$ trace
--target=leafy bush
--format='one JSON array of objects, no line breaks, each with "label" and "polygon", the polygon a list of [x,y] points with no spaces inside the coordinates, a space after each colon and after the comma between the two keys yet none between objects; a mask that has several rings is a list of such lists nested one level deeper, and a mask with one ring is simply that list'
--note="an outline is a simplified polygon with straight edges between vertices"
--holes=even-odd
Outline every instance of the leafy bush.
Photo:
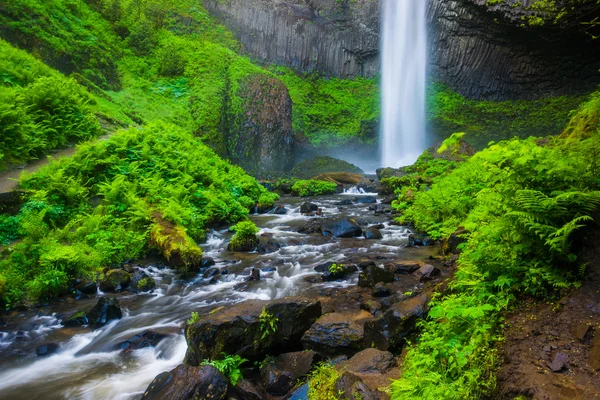
[{"label": "leafy bush", "polygon": [[199,312],[192,312],[191,315],[190,319],[187,320],[187,324],[190,325],[194,324],[200,321],[200,317],[198,313]]},{"label": "leafy bush", "polygon": [[232,386],[235,386],[239,380],[243,378],[242,372],[240,368],[241,365],[249,360],[245,359],[238,355],[229,355],[222,352],[223,360],[216,360],[210,361],[206,360],[200,365],[209,365],[214,367],[217,369],[230,380]]},{"label": "leafy bush", "polygon": [[316,180],[300,180],[296,181],[292,187],[292,193],[297,196],[302,196],[300,197],[323,195],[336,193],[337,184],[331,182]]},{"label": "leafy bush", "polygon": [[340,375],[336,368],[332,364],[324,363],[319,363],[311,372],[309,378],[309,382],[308,400],[337,400],[339,397],[336,387],[336,382]]},{"label": "leafy bush", "polygon": [[271,334],[275,334],[277,327],[277,323],[279,319],[269,312],[264,307],[259,315],[260,327],[260,331],[262,332],[261,339],[262,340],[269,336]]}]

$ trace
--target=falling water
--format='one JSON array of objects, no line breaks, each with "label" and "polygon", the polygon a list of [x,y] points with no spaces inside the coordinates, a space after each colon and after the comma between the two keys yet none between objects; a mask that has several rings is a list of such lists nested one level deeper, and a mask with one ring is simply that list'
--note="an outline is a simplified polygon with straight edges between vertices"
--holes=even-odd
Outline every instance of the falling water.
[{"label": "falling water", "polygon": [[382,74],[382,130],[381,145],[382,167],[397,167],[412,164],[426,147],[425,138],[425,85],[426,63],[426,0],[384,0],[383,13]]}]

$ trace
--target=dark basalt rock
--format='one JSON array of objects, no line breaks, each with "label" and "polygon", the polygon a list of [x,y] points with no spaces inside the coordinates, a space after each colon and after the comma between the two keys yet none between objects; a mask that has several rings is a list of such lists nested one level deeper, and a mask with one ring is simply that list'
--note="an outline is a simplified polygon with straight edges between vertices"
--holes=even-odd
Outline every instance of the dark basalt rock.
[{"label": "dark basalt rock", "polygon": [[311,212],[315,212],[319,209],[318,205],[308,202],[306,202],[301,205],[300,210],[302,214],[310,214]]},{"label": "dark basalt rock", "polygon": [[422,283],[423,282],[428,281],[441,274],[441,271],[437,268],[429,264],[425,264],[417,270],[414,274],[414,276],[418,277]]},{"label": "dark basalt rock", "polygon": [[273,253],[279,251],[282,246],[280,243],[274,240],[270,239],[266,243],[262,244],[259,245],[256,250],[259,254],[268,254]]},{"label": "dark basalt rock", "polygon": [[113,320],[122,319],[122,312],[118,300],[115,298],[101,297],[96,304],[87,314],[87,318],[89,322],[89,326],[94,330],[100,328]]},{"label": "dark basalt rock", "polygon": [[322,226],[321,231],[324,236],[332,236],[336,238],[349,238],[358,237],[362,235],[362,229],[357,222],[351,219],[345,218],[340,218],[335,220],[327,222]]},{"label": "dark basalt rock", "polygon": [[288,209],[281,205],[278,205],[273,212],[274,214],[279,215],[285,215],[289,213]]},{"label": "dark basalt rock", "polygon": [[419,234],[411,234],[409,237],[409,245],[412,246],[431,246],[435,244],[435,243],[432,239],[425,235]]},{"label": "dark basalt rock", "polygon": [[260,270],[256,268],[252,268],[249,279],[251,281],[259,281],[261,276],[260,271]]},{"label": "dark basalt rock", "polygon": [[373,373],[385,374],[391,369],[396,366],[396,361],[393,354],[387,351],[382,351],[375,348],[368,348],[356,354],[349,360],[341,364],[341,367],[345,370],[358,374]]},{"label": "dark basalt rock", "polygon": [[248,380],[244,379],[240,379],[236,384],[236,385],[233,389],[235,393],[233,398],[237,400],[264,400],[268,396],[258,387]]},{"label": "dark basalt rock", "polygon": [[424,293],[407,300],[394,304],[380,317],[374,320],[366,322],[364,327],[365,331],[365,339],[364,343],[365,347],[372,347],[384,351],[393,351],[398,350],[405,344],[405,339],[414,329],[417,320],[424,317],[428,310],[428,305],[429,299]]},{"label": "dark basalt rock", "polygon": [[87,295],[95,295],[97,292],[97,286],[95,281],[84,279],[79,282],[75,287],[76,290],[82,294]]},{"label": "dark basalt rock", "polygon": [[100,290],[104,292],[119,292],[128,288],[131,280],[130,274],[125,271],[120,269],[112,269],[107,272],[104,279],[100,283]]},{"label": "dark basalt rock", "polygon": [[153,331],[144,331],[143,333],[133,336],[125,341],[121,342],[115,347],[127,353],[136,350],[149,347],[156,347],[160,341],[161,341],[169,336],[164,334]]},{"label": "dark basalt rock", "polygon": [[347,399],[377,400],[379,400],[379,396],[375,393],[363,382],[361,378],[350,372],[346,371],[336,380],[336,388],[339,394],[340,398]]},{"label": "dark basalt rock", "polygon": [[364,231],[364,235],[365,239],[372,240],[376,240],[381,239],[384,237],[383,236],[378,228],[370,227]]},{"label": "dark basalt rock", "polygon": [[351,274],[358,271],[357,265],[340,265],[333,273],[330,269],[326,270],[322,276],[322,280],[326,282],[346,279]]},{"label": "dark basalt rock", "polygon": [[54,354],[57,353],[60,347],[58,344],[54,343],[47,343],[36,348],[36,353],[37,357],[46,357]]},{"label": "dark basalt rock", "polygon": [[199,367],[195,367],[187,365],[180,365],[171,371],[162,373],[155,378],[150,384],[141,399],[148,400],[226,400],[229,383],[228,379],[214,367],[205,365]]},{"label": "dark basalt rock", "polygon": [[132,275],[131,280],[131,285],[132,289],[138,292],[146,292],[151,290],[155,288],[156,284],[155,280],[144,272],[137,269]]},{"label": "dark basalt rock", "polygon": [[338,313],[331,313],[323,316],[316,321],[304,335],[301,340],[305,348],[312,350],[326,356],[332,356],[342,354],[350,355],[355,353],[362,348],[364,336],[364,330],[362,326],[352,320],[349,316]]},{"label": "dark basalt rock", "polygon": [[[298,346],[300,339],[321,314],[321,305],[319,301],[300,297],[291,297],[272,301],[247,301],[224,308],[217,313],[203,315],[197,323],[186,327],[185,334],[188,346],[185,363],[191,365],[198,365],[203,359],[214,359],[224,352],[228,354],[238,354],[243,357],[252,360],[262,360],[265,354],[275,352],[299,350]],[[275,325],[275,334],[270,334],[263,338],[263,334],[259,317],[263,309],[278,320]]]},{"label": "dark basalt rock", "polygon": [[88,318],[85,312],[83,311],[79,311],[72,315],[68,318],[67,319],[62,321],[63,326],[68,327],[78,327],[83,326],[88,324]]},{"label": "dark basalt rock", "polygon": [[395,274],[406,275],[412,274],[419,269],[422,265],[417,262],[400,262],[396,263],[389,263],[384,265],[384,269]]},{"label": "dark basalt rock", "polygon": [[302,226],[298,228],[297,232],[302,234],[306,234],[321,233],[321,226],[323,222],[323,219],[319,218],[315,218],[308,221]]},{"label": "dark basalt rock", "polygon": [[358,285],[362,287],[372,288],[378,283],[388,283],[393,282],[395,278],[394,274],[390,272],[378,267],[375,265],[370,265],[361,272],[359,276],[359,280]]},{"label": "dark basalt rock", "polygon": [[199,267],[202,270],[210,267],[215,265],[216,264],[214,259],[210,257],[203,257],[200,262]]},{"label": "dark basalt rock", "polygon": [[386,196],[381,200],[381,204],[387,205],[391,205],[393,201],[397,199],[397,195],[393,194],[391,194]]},{"label": "dark basalt rock", "polygon": [[372,293],[374,297],[387,297],[391,295],[392,293],[391,288],[383,284],[379,283],[375,285],[375,286]]}]

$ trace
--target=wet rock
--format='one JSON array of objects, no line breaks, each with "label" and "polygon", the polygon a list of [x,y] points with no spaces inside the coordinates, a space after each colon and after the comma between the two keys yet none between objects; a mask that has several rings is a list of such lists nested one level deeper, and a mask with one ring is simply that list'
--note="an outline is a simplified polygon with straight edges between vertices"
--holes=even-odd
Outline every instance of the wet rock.
[{"label": "wet rock", "polygon": [[413,234],[409,235],[409,245],[412,246],[431,246],[435,244],[435,243],[432,239],[425,235],[421,234]]},{"label": "wet rock", "polygon": [[229,242],[227,246],[227,250],[231,252],[250,252],[255,250],[259,246],[260,242],[258,238],[255,236],[247,239],[239,241],[235,239]]},{"label": "wet rock", "polygon": [[372,294],[375,297],[386,297],[391,296],[392,292],[390,287],[380,283],[377,283],[373,289]]},{"label": "wet rock", "polygon": [[256,251],[260,254],[268,254],[273,253],[279,251],[282,246],[279,242],[276,241],[271,239],[266,242],[268,243],[261,244],[257,247]]},{"label": "wet rock", "polygon": [[277,270],[277,268],[275,267],[262,267],[264,268],[260,268],[261,272],[268,273],[272,272],[276,272]]},{"label": "wet rock", "polygon": [[214,259],[210,257],[203,257],[201,260],[199,265],[201,270],[206,269],[215,265],[216,264]]},{"label": "wet rock", "polygon": [[371,299],[364,299],[362,300],[360,305],[361,309],[365,310],[369,312],[373,315],[377,315],[381,310],[383,305],[379,302]]},{"label": "wet rock", "polygon": [[311,275],[303,277],[303,280],[309,283],[317,283],[322,282],[321,275]]},{"label": "wet rock", "polygon": [[332,236],[336,238],[349,238],[358,237],[362,235],[362,230],[356,221],[346,218],[341,218],[328,222],[323,225],[321,229],[323,236]]},{"label": "wet rock", "polygon": [[358,263],[358,266],[361,271],[366,269],[369,267],[374,266],[372,267],[377,267],[376,263],[372,261],[366,261]]},{"label": "wet rock", "polygon": [[301,205],[300,210],[302,214],[310,214],[311,212],[315,212],[319,209],[318,205],[308,202],[306,202]]},{"label": "wet rock", "polygon": [[[290,297],[282,299],[267,301],[253,300],[240,303],[225,308],[217,313],[202,315],[199,322],[187,327],[185,334],[188,346],[185,363],[191,365],[198,365],[203,359],[213,359],[220,356],[222,352],[229,354],[238,354],[243,357],[252,360],[262,360],[266,354],[276,349],[280,352],[299,350],[298,346],[300,338],[311,326],[321,314],[321,305],[319,301],[301,297]],[[275,323],[275,332],[264,337],[259,316],[264,309],[268,314],[277,319]]]},{"label": "wet rock", "polygon": [[275,209],[273,213],[277,215],[285,215],[289,213],[288,209],[281,205],[278,205]]},{"label": "wet rock", "polygon": [[353,205],[353,204],[352,200],[348,199],[343,199],[343,200],[333,203],[336,206],[348,206]]},{"label": "wet rock", "polygon": [[461,229],[454,233],[447,239],[442,243],[441,252],[446,255],[451,254],[459,254],[461,251],[457,248],[462,244],[468,240],[466,238],[461,236],[467,232],[463,229]]},{"label": "wet rock", "polygon": [[346,370],[351,372],[360,374],[373,373],[385,374],[391,369],[395,367],[397,363],[393,354],[387,351],[383,351],[373,348],[368,348],[355,355],[347,361],[342,364],[342,367]]},{"label": "wet rock", "polygon": [[358,285],[362,287],[372,288],[378,283],[388,283],[393,282],[395,278],[394,274],[390,272],[378,267],[375,265],[370,265],[361,272],[359,276],[359,280]]},{"label": "wet rock", "polygon": [[83,311],[79,311],[72,315],[67,319],[63,321],[62,320],[62,325],[66,327],[80,327],[88,324],[88,318],[85,312]]},{"label": "wet rock", "polygon": [[244,400],[261,400],[267,397],[265,393],[251,382],[245,379],[240,379],[236,384],[234,388],[235,394],[235,399]]},{"label": "wet rock", "polygon": [[357,204],[375,204],[378,202],[377,201],[376,197],[372,196],[365,196],[361,197],[357,197],[353,200]]},{"label": "wet rock", "polygon": [[557,353],[552,362],[547,363],[548,367],[554,372],[561,372],[567,365],[569,359],[567,355],[563,353],[559,352],[560,353]]},{"label": "wet rock", "polygon": [[254,281],[259,281],[260,279],[260,270],[256,268],[252,268],[249,280]]},{"label": "wet rock", "polygon": [[388,263],[384,265],[384,269],[395,274],[404,275],[408,275],[413,273],[419,269],[422,265],[417,262],[403,262],[401,263]]},{"label": "wet rock", "polygon": [[298,388],[289,396],[287,400],[308,400],[309,385],[306,383]]},{"label": "wet rock", "polygon": [[156,347],[160,341],[168,337],[168,335],[163,334],[153,331],[148,330],[140,334],[133,336],[125,341],[121,342],[116,345],[116,348],[121,350],[127,353],[136,350],[149,347]]},{"label": "wet rock", "polygon": [[391,205],[393,201],[397,199],[397,195],[393,194],[385,196],[381,201],[381,204],[390,205]]},{"label": "wet rock", "polygon": [[262,367],[260,371],[264,386],[268,394],[278,396],[282,396],[288,393],[288,391],[292,388],[293,384],[291,373],[277,369],[274,364],[267,364]]},{"label": "wet rock", "polygon": [[391,351],[398,350],[405,344],[405,338],[413,331],[417,321],[425,316],[428,310],[428,298],[424,293],[406,300],[394,304],[380,317],[372,321],[367,321],[364,326],[365,332],[365,347],[372,347],[384,351]]},{"label": "wet rock", "polygon": [[203,274],[203,278],[207,279],[210,278],[216,277],[220,275],[221,275],[221,271],[217,268],[208,268]]},{"label": "wet rock", "polygon": [[215,368],[207,365],[196,367],[185,365],[180,365],[171,371],[162,373],[155,378],[150,384],[143,395],[142,399],[149,400],[225,400],[229,384],[228,379]]},{"label": "wet rock", "polygon": [[364,235],[365,239],[373,240],[382,239],[383,237],[379,229],[372,227],[370,227],[364,231]]},{"label": "wet rock", "polygon": [[349,316],[338,313],[331,313],[323,316],[316,321],[304,335],[301,340],[305,348],[312,350],[327,356],[331,356],[341,354],[352,354],[361,349],[364,337],[364,330],[362,326],[352,320]]},{"label": "wet rock", "polygon": [[36,353],[37,357],[46,357],[54,354],[57,353],[60,347],[58,344],[54,343],[48,343],[40,346],[36,348]]},{"label": "wet rock", "polygon": [[327,282],[346,279],[348,276],[358,271],[357,265],[345,265],[333,264],[322,276],[322,280]]},{"label": "wet rock", "polygon": [[297,232],[302,234],[306,234],[321,233],[321,229],[322,219],[318,218],[316,218],[308,221],[302,226],[298,228]]},{"label": "wet rock", "polygon": [[88,295],[95,295],[97,292],[97,286],[95,281],[85,279],[83,280],[82,280],[76,285],[75,289],[81,293],[81,294]]},{"label": "wet rock", "polygon": [[104,292],[119,292],[128,288],[131,280],[129,273],[123,270],[119,269],[112,269],[107,272],[104,279],[100,283],[100,290]]},{"label": "wet rock", "polygon": [[146,292],[151,290],[155,288],[156,284],[154,279],[142,271],[138,270],[133,273],[131,281],[131,285],[134,290],[140,292]]},{"label": "wet rock", "polygon": [[369,228],[375,228],[380,230],[385,228],[385,225],[383,224],[377,224],[369,226]]},{"label": "wet rock", "polygon": [[379,396],[368,388],[368,386],[357,376],[350,372],[346,371],[336,380],[336,390],[338,391],[340,398],[347,399],[377,400],[379,400]]},{"label": "wet rock", "polygon": [[87,314],[89,325],[93,330],[100,328],[113,320],[122,319],[122,312],[118,300],[115,298],[101,297],[96,304]]},{"label": "wet rock", "polygon": [[419,278],[421,282],[424,282],[433,279],[433,277],[437,276],[441,273],[439,269],[429,264],[425,264],[418,269],[414,274],[417,278]]}]

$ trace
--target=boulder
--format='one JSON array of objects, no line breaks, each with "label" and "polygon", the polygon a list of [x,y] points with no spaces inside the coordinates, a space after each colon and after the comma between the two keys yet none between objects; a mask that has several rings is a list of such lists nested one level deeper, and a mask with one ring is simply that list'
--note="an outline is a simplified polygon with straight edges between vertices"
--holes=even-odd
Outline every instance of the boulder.
[{"label": "boulder", "polygon": [[199,268],[202,269],[206,269],[216,264],[214,259],[210,257],[203,257],[200,262],[199,264]]},{"label": "boulder", "polygon": [[358,374],[362,374],[373,373],[384,374],[397,365],[397,363],[393,354],[387,351],[382,351],[375,348],[368,348],[356,354],[347,361],[340,364],[343,369]]},{"label": "boulder", "polygon": [[227,250],[231,252],[249,252],[253,251],[258,247],[260,243],[259,239],[255,235],[254,237],[250,237],[244,240],[236,240],[235,235],[234,238],[228,243]]},{"label": "boulder", "polygon": [[384,237],[383,236],[379,229],[372,227],[370,227],[364,231],[364,235],[365,239],[372,240],[382,239]]},{"label": "boulder", "polygon": [[340,398],[352,400],[356,399],[367,400],[379,400],[379,396],[375,393],[363,382],[361,378],[350,372],[346,371],[336,380],[335,385]]},{"label": "boulder", "polygon": [[48,343],[40,346],[36,348],[36,353],[37,357],[46,357],[54,354],[57,353],[60,347],[58,344],[54,343]]},{"label": "boulder", "polygon": [[365,347],[372,347],[384,351],[393,351],[398,350],[405,344],[405,338],[413,331],[417,321],[425,316],[428,310],[428,305],[429,299],[424,293],[406,300],[393,304],[382,316],[374,320],[366,322],[364,327],[365,333],[365,339],[364,343]]},{"label": "boulder", "polygon": [[355,353],[362,348],[364,336],[364,331],[363,326],[353,321],[349,316],[339,313],[331,313],[323,316],[316,321],[304,335],[301,340],[305,348],[315,351],[326,356],[332,356],[342,354],[350,355]]},{"label": "boulder", "polygon": [[357,222],[351,219],[345,218],[340,218],[325,223],[321,229],[323,236],[331,236],[337,238],[349,238],[358,237],[362,235],[362,229]]},{"label": "boulder", "polygon": [[357,265],[347,265],[333,264],[333,266],[326,270],[322,276],[322,280],[327,282],[346,279],[348,276],[358,271]]},{"label": "boulder", "polygon": [[343,200],[333,203],[336,206],[349,206],[353,205],[353,201],[350,199],[343,199]]},{"label": "boulder", "polygon": [[435,244],[435,243],[432,239],[425,235],[421,234],[413,234],[409,235],[409,245],[412,246],[431,246]]},{"label": "boulder", "polygon": [[370,265],[361,272],[359,276],[359,280],[358,285],[362,287],[372,288],[378,283],[388,283],[393,282],[395,278],[394,274],[390,272],[378,267],[375,265]]},{"label": "boulder", "polygon": [[273,253],[279,251],[282,246],[279,242],[275,241],[276,240],[269,239],[266,243],[262,244],[259,245],[256,249],[257,253],[262,254],[268,254]]},{"label": "boulder", "polygon": [[316,204],[308,202],[306,202],[301,205],[300,210],[302,214],[310,214],[310,213],[318,211],[319,207]]},{"label": "boulder", "polygon": [[287,400],[308,400],[308,397],[309,387],[308,383],[305,383],[291,393]]},{"label": "boulder", "polygon": [[301,351],[299,352],[285,353],[280,355],[263,365],[260,372],[266,390],[269,394],[282,396],[288,393],[299,378],[306,376],[310,371],[315,363],[321,359],[314,351]]},{"label": "boulder", "polygon": [[361,196],[363,197],[358,197],[354,198],[354,202],[357,204],[375,204],[378,202],[377,201],[376,197],[372,196]]},{"label": "boulder", "polygon": [[278,205],[273,212],[274,214],[279,215],[285,215],[289,213],[288,209],[281,205]]},{"label": "boulder", "polygon": [[259,281],[260,279],[260,270],[256,268],[252,268],[250,275],[249,280],[254,281]]},{"label": "boulder", "polygon": [[104,292],[119,292],[128,288],[131,280],[130,274],[125,271],[120,269],[113,269],[106,272],[105,277],[100,283],[100,290]]},{"label": "boulder", "polygon": [[131,285],[132,289],[138,292],[146,292],[151,290],[155,288],[156,284],[155,280],[144,272],[137,269],[131,276]]},{"label": "boulder", "polygon": [[386,196],[381,200],[381,204],[389,205],[393,204],[391,203],[397,199],[397,195],[393,194],[391,194]]},{"label": "boulder", "polygon": [[153,331],[148,330],[143,332],[117,344],[116,348],[121,350],[127,353],[136,350],[149,347],[156,347],[160,341],[168,337],[168,335],[163,334]]},{"label": "boulder", "polygon": [[306,234],[321,233],[321,226],[323,222],[324,221],[320,218],[314,218],[307,221],[301,226],[297,229],[297,232],[302,234]]},{"label": "boulder", "polygon": [[384,265],[384,269],[395,274],[406,275],[412,274],[420,268],[423,264],[416,262],[399,262],[395,263],[388,263]]},{"label": "boulder", "polygon": [[391,296],[392,292],[391,288],[387,285],[379,283],[377,283],[373,289],[372,294],[375,297],[386,297]]},{"label": "boulder", "polygon": [[233,389],[235,393],[234,399],[245,400],[262,400],[267,397],[265,393],[258,387],[248,380],[244,379],[240,379],[236,384]]},{"label": "boulder", "polygon": [[93,330],[100,328],[113,320],[122,319],[122,312],[118,300],[115,298],[101,297],[93,308],[87,313],[87,317],[89,325]]},{"label": "boulder", "polygon": [[80,311],[75,313],[69,317],[65,320],[62,321],[62,325],[66,327],[80,327],[86,325],[88,325],[88,318],[85,311]]},{"label": "boulder", "polygon": [[97,283],[91,280],[85,279],[79,282],[75,287],[76,290],[82,294],[87,295],[95,295],[97,292]]},{"label": "boulder", "polygon": [[180,365],[169,372],[164,372],[158,375],[150,384],[144,393],[142,399],[147,400],[222,400],[226,399],[229,382],[227,378],[214,367],[205,365],[198,367],[186,365]]},{"label": "boulder", "polygon": [[425,264],[418,269],[413,275],[419,278],[421,282],[424,282],[433,279],[433,277],[441,275],[441,271],[437,268],[432,265],[428,264]]},{"label": "boulder", "polygon": [[[228,354],[238,354],[243,357],[252,360],[262,360],[265,354],[275,351],[298,350],[299,340],[321,314],[321,305],[319,301],[301,297],[290,297],[282,299],[267,301],[253,300],[240,303],[225,308],[216,313],[203,315],[197,323],[187,326],[185,332],[188,347],[184,362],[189,365],[198,365],[203,359],[213,359],[220,356],[224,352]],[[276,320],[275,327],[275,332],[264,336],[264,323],[261,323],[260,316],[263,309]]]}]

